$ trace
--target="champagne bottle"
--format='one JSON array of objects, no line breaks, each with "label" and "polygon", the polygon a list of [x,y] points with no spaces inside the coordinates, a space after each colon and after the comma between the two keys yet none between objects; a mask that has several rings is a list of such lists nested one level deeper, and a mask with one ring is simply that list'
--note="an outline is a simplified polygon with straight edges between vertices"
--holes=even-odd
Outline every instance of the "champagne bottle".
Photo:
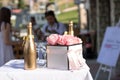
[{"label": "champagne bottle", "polygon": [[25,41],[24,48],[24,66],[25,70],[31,70],[36,69],[37,66],[36,61],[36,49],[34,41],[34,38],[32,34],[32,23],[30,22],[27,28],[28,28],[28,33]]},{"label": "champagne bottle", "polygon": [[70,21],[69,24],[69,29],[68,34],[74,36],[73,24],[73,21]]}]

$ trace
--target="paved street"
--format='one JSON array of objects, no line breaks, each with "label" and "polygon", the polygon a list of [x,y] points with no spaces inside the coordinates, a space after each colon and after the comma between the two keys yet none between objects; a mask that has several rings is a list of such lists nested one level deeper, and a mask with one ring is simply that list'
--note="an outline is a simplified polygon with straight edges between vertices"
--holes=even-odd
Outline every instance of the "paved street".
[{"label": "paved street", "polygon": [[[90,67],[90,71],[93,77],[94,79],[95,77],[95,76],[100,65],[100,64],[96,62],[96,59],[86,59],[86,61],[89,67]],[[99,76],[97,80],[107,80],[108,78],[108,72],[105,72],[101,71]],[[113,76],[113,73],[112,76],[111,80],[120,80],[120,75],[118,76]],[[113,72],[114,74],[114,71]]]}]

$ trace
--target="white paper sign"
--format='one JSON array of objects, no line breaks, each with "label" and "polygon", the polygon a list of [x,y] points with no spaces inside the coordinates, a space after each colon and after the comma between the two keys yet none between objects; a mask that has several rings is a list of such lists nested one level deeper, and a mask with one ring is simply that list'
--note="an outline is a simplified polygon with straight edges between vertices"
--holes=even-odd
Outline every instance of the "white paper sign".
[{"label": "white paper sign", "polygon": [[108,27],[106,30],[102,44],[101,49],[99,55],[97,59],[97,63],[98,62],[102,64],[109,65],[107,66],[115,67],[119,56],[120,50],[120,28],[118,27]]}]

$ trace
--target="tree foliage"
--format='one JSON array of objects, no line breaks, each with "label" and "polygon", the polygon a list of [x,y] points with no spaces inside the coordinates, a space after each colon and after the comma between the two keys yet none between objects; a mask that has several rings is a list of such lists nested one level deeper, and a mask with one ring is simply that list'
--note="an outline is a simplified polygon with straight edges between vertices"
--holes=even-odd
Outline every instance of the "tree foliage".
[{"label": "tree foliage", "polygon": [[25,8],[25,5],[24,0],[19,0],[18,7],[18,8],[23,9]]}]

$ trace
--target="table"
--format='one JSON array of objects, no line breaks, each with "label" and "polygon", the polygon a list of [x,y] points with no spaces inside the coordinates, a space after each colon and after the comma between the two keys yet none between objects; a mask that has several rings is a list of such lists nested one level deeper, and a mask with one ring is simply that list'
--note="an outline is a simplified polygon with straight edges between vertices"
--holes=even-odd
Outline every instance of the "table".
[{"label": "table", "polygon": [[38,65],[37,69],[33,70],[24,70],[24,60],[22,59],[14,59],[16,60],[11,60],[1,67],[0,68],[0,80],[93,80],[93,79],[89,71],[89,69],[82,68],[79,70],[69,71],[71,70],[65,70],[51,69],[47,68],[44,66],[43,66],[45,61],[41,61],[37,62],[37,67]]}]

